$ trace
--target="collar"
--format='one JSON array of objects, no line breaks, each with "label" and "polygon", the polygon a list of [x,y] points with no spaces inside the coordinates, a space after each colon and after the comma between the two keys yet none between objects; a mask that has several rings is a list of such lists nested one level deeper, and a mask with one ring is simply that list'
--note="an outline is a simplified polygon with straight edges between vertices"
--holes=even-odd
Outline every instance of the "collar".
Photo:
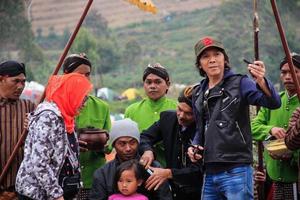
[{"label": "collar", "polygon": [[296,97],[297,97],[297,93],[296,93],[293,95],[291,97],[287,91],[286,89],[286,94],[288,98],[288,100],[290,100]]},{"label": "collar", "polygon": [[18,101],[16,100],[6,98],[0,97],[0,107],[5,106],[7,104],[14,104]]},{"label": "collar", "polygon": [[153,100],[148,97],[147,96],[148,101],[152,104],[160,104],[160,103],[165,101],[166,97],[165,95],[163,96],[157,100]]}]

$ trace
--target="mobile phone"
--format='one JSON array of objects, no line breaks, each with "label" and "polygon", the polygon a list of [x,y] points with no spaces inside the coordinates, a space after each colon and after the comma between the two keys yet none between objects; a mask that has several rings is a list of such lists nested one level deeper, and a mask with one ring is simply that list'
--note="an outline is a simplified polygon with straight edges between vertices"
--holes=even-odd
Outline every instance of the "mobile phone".
[{"label": "mobile phone", "polygon": [[153,174],[153,170],[152,170],[149,168],[147,169],[146,170],[149,175],[152,175]]},{"label": "mobile phone", "polygon": [[253,64],[253,63],[245,59],[242,60],[247,64]]},{"label": "mobile phone", "polygon": [[[247,64],[255,64],[245,59],[242,60]],[[251,72],[250,70],[249,72],[252,76],[252,77],[256,78],[255,77]]]}]

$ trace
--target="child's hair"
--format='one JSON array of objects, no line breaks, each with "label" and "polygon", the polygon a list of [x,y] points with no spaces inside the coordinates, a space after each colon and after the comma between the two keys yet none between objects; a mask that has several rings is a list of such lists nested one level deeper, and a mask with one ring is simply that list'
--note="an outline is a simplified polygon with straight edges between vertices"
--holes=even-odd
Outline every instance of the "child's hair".
[{"label": "child's hair", "polygon": [[117,168],[114,178],[114,185],[113,185],[115,189],[119,192],[118,186],[118,182],[121,176],[122,172],[123,172],[126,170],[133,170],[136,178],[138,180],[144,180],[146,172],[143,166],[136,159],[132,159],[132,160],[125,161],[120,164]]}]

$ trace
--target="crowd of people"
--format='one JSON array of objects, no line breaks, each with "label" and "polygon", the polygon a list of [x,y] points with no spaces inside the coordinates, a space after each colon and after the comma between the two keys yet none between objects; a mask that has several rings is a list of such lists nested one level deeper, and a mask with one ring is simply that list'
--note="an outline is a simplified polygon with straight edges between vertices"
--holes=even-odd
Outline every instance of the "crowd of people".
[{"label": "crowd of people", "polygon": [[[146,98],[129,106],[125,112],[124,118],[111,123],[109,106],[106,102],[90,94],[93,87],[90,78],[92,63],[85,54],[71,54],[63,61],[63,75],[51,76],[46,87],[44,101],[38,105],[19,98],[25,86],[26,75],[25,64],[14,61],[6,61],[0,64],[0,171],[2,171],[23,131],[28,132],[24,145],[18,152],[0,185],[0,199],[39,200],[47,199],[60,200],[66,199],[115,200],[219,200],[248,200],[255,199],[255,185],[256,181],[269,183],[269,187],[264,187],[265,199],[288,200],[300,199],[299,180],[300,116],[300,106],[295,85],[286,58],[278,65],[280,72],[279,76],[285,90],[278,93],[271,82],[266,77],[266,68],[263,61],[256,61],[247,65],[250,76],[235,73],[231,68],[228,55],[222,42],[206,35],[195,44],[195,68],[203,78],[199,83],[185,87],[180,93],[176,102],[166,96],[171,83],[167,69],[159,63],[150,64],[145,68],[142,78]],[[253,141],[284,140],[288,149],[287,153],[278,155],[264,150],[265,171],[257,171],[253,165]],[[77,134],[85,131],[91,134],[98,132],[94,130],[104,130],[109,132],[109,141],[103,140],[100,149],[89,149],[90,142],[83,139]],[[292,59],[298,81],[300,77],[300,54],[292,53]],[[255,119],[250,119],[249,105],[261,106]],[[110,161],[105,161],[105,153],[112,148],[116,156]]]}]

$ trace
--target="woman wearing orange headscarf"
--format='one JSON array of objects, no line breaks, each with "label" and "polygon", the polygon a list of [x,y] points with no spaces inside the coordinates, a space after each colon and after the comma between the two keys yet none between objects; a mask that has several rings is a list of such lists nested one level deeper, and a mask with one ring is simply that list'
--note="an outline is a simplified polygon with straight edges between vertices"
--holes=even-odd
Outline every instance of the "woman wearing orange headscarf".
[{"label": "woman wearing orange headscarf", "polygon": [[26,139],[24,153],[24,159],[18,171],[16,182],[16,190],[19,195],[19,199],[60,199],[71,199],[75,197],[78,191],[80,181],[78,155],[78,141],[74,129],[74,118],[79,112],[80,108],[82,108],[87,94],[92,89],[92,85],[86,77],[80,74],[74,73],[64,75],[51,77],[46,90],[46,97],[44,102],[38,105],[37,109],[31,115],[29,123],[29,131]]}]

